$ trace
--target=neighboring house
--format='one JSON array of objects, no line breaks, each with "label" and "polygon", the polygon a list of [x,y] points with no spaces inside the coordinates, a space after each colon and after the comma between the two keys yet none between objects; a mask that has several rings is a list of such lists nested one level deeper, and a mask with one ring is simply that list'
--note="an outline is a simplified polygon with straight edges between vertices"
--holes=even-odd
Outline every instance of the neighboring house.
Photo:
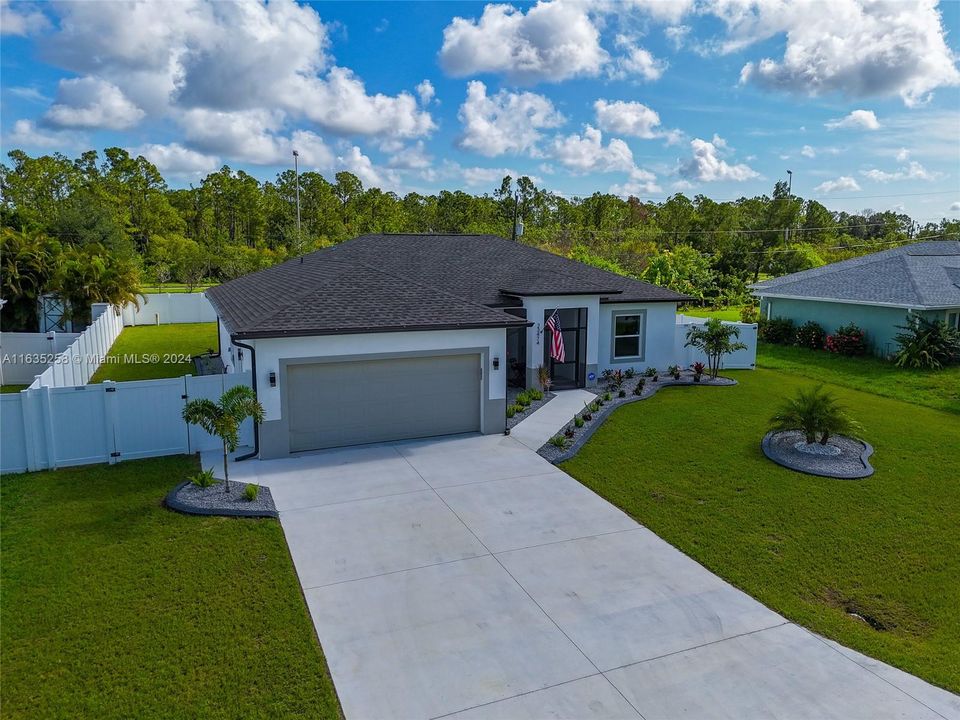
[{"label": "neighboring house", "polygon": [[[257,434],[260,458],[275,457],[310,449],[473,431],[496,433],[504,431],[507,386],[536,386],[538,365],[547,367],[556,389],[592,386],[604,368],[663,368],[675,362],[676,305],[685,296],[492,235],[367,235],[237,279],[206,291],[219,317],[221,353],[228,371],[252,369],[256,390],[267,415]],[[563,364],[550,358],[544,322],[557,310],[567,357]]]},{"label": "neighboring house", "polygon": [[899,247],[761,282],[751,286],[754,295],[759,298],[762,318],[790,318],[798,326],[808,321],[816,321],[829,333],[846,324],[854,323],[865,331],[867,341],[878,356],[889,356],[899,348],[894,338],[911,312],[932,320],[940,320],[955,328],[960,327],[960,241],[926,241]]}]

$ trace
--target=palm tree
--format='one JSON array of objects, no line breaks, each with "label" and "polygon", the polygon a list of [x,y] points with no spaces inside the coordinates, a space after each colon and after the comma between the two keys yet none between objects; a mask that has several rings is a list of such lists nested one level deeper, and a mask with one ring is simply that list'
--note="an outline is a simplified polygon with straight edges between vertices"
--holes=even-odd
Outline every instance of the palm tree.
[{"label": "palm tree", "polygon": [[723,355],[732,353],[747,347],[743,342],[733,340],[740,337],[740,329],[734,325],[729,325],[716,318],[708,318],[704,324],[693,325],[687,332],[685,347],[691,346],[700,350],[706,355],[708,368],[711,379],[716,379]]},{"label": "palm tree", "polygon": [[239,385],[225,391],[217,403],[207,399],[190,400],[184,407],[182,415],[186,423],[198,425],[210,434],[221,438],[223,445],[223,463],[225,492],[229,492],[228,466],[228,453],[236,450],[239,440],[239,426],[248,416],[258,423],[263,421],[264,411],[251,387]]},{"label": "palm tree", "polygon": [[822,445],[826,445],[830,437],[837,434],[854,434],[862,430],[861,425],[850,418],[834,396],[820,386],[799,389],[794,397],[784,402],[777,414],[771,420],[771,429],[783,431],[800,429],[804,434],[807,444],[812,444],[818,440]]}]

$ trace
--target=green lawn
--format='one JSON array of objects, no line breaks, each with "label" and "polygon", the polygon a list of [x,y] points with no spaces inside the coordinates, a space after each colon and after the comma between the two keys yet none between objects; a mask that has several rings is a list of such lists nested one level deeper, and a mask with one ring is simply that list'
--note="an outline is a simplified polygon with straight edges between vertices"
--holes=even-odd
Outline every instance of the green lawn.
[{"label": "green lawn", "polygon": [[715,317],[725,321],[740,322],[741,306],[732,306],[720,309],[709,309],[692,306],[678,309],[679,312],[689,316],[706,318]]},{"label": "green lawn", "polygon": [[927,371],[902,369],[887,361],[872,357],[852,358],[809,349],[760,343],[758,347],[757,366],[847,387],[903,401],[960,414],[960,365],[940,371]]},{"label": "green lawn", "polygon": [[28,385],[24,384],[11,384],[0,386],[0,393],[16,393],[28,387]]},{"label": "green lawn", "polygon": [[194,287],[192,290],[184,284],[178,283],[167,283],[159,284],[147,281],[143,286],[143,293],[176,293],[203,292],[214,285],[203,284]]},{"label": "green lawn", "polygon": [[[956,692],[960,690],[960,495],[960,419],[955,415],[838,386],[831,387],[865,429],[864,436],[876,447],[874,476],[856,482],[801,475],[775,465],[764,457],[758,445],[780,400],[812,381],[794,374],[761,369],[732,373],[742,384],[731,388],[668,388],[646,401],[619,408],[564,469],[684,552],[773,609],[801,625]],[[877,630],[847,613],[869,616],[884,628]]]},{"label": "green lawn", "polygon": [[0,653],[3,675],[0,697],[4,718],[341,718],[338,703],[278,521],[184,516],[162,508],[161,499],[172,486],[199,466],[194,458],[173,457],[3,477],[2,490],[2,584],[0,588]]},{"label": "green lawn", "polygon": [[119,381],[142,380],[173,377],[196,373],[190,357],[218,347],[217,323],[191,323],[186,324],[148,325],[124,328],[108,354],[108,357],[91,379],[91,384],[107,380]]}]

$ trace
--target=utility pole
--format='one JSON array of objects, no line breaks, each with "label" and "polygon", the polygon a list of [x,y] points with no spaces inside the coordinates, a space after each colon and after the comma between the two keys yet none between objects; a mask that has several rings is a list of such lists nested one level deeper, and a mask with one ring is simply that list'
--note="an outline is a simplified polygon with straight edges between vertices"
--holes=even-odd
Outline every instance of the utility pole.
[{"label": "utility pole", "polygon": [[[788,204],[792,199],[792,171],[788,169],[787,171],[788,177]],[[784,231],[784,245],[787,246],[789,245],[789,228],[785,226]]]},{"label": "utility pole", "polygon": [[515,201],[512,236],[512,239],[515,243],[523,233],[523,228],[522,219],[519,218],[519,190],[515,192]]},{"label": "utility pole", "polygon": [[298,162],[299,155],[297,150],[293,150],[293,155],[295,166],[296,207],[297,218],[297,222],[296,226],[297,230],[297,252],[299,255],[302,248],[301,223],[300,196]]}]

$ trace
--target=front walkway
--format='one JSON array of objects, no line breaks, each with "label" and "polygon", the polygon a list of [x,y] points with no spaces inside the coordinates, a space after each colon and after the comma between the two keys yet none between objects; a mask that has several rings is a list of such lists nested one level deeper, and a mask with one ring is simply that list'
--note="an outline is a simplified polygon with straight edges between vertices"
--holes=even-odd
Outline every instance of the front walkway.
[{"label": "front walkway", "polygon": [[510,436],[534,452],[566,426],[576,414],[584,410],[584,405],[593,401],[596,395],[588,391],[576,388],[577,390],[555,391],[555,397],[522,421],[511,430]]},{"label": "front walkway", "polygon": [[960,699],[913,677],[824,640],[791,623],[718,578],[511,437],[473,435],[340,449],[275,461],[248,461],[234,465],[234,477],[270,485],[299,578],[347,718],[639,718],[870,718],[960,718]]}]

